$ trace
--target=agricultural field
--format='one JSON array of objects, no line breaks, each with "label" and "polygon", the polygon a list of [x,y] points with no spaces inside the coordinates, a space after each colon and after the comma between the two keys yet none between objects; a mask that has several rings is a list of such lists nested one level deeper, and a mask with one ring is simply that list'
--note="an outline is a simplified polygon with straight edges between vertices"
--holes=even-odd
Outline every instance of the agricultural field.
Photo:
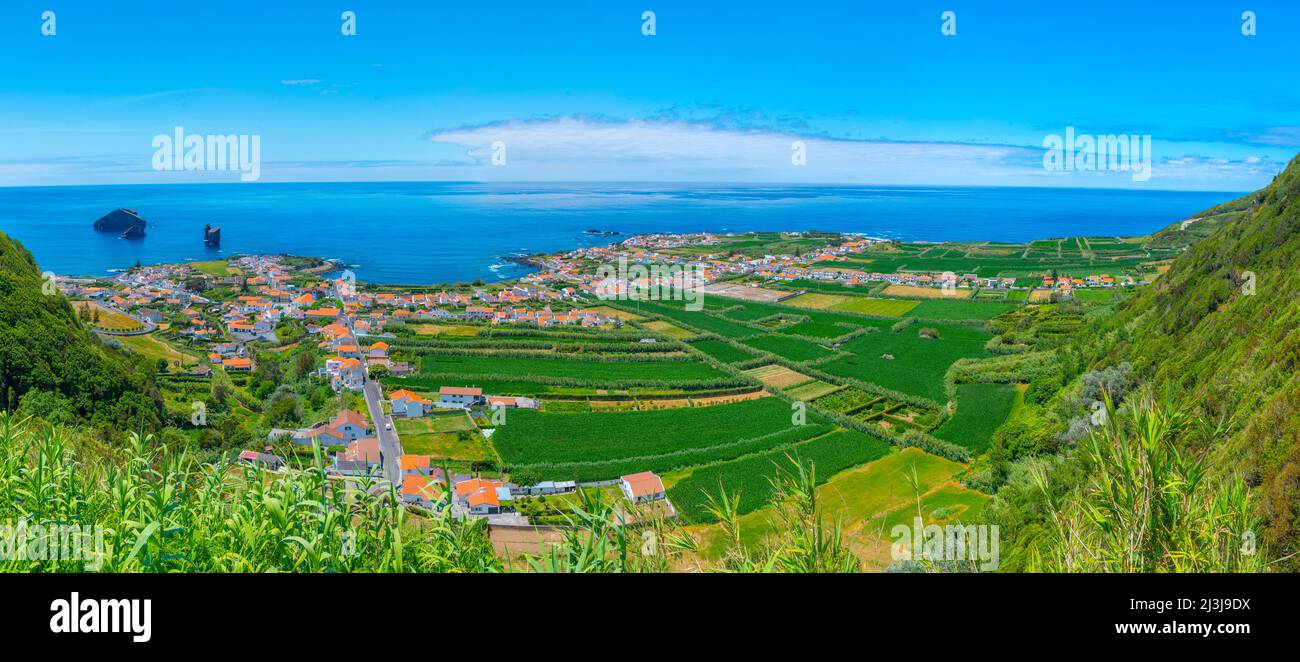
[{"label": "agricultural field", "polygon": [[90,326],[111,331],[121,331],[139,329],[143,328],[143,324],[135,319],[109,309],[93,301],[72,301],[71,303],[80,315],[84,310],[86,315],[98,314],[98,320],[87,320]]},{"label": "agricultural field", "polygon": [[785,388],[805,383],[812,379],[808,376],[777,364],[770,364],[765,366],[742,371],[747,375],[754,377],[767,386],[778,388]]},{"label": "agricultural field", "polygon": [[945,290],[941,288],[905,285],[890,285],[883,290],[881,294],[892,296],[943,299],[956,301],[970,297],[974,291],[970,289],[961,289]]},{"label": "agricultural field", "polygon": [[506,424],[497,429],[491,440],[505,462],[513,469],[528,469],[545,479],[602,480],[641,470],[663,471],[733,458],[798,442],[830,431],[834,427],[812,415],[805,426],[791,426],[790,405],[779,399],[770,397],[729,404],[666,410],[569,414],[528,411],[511,411]]},{"label": "agricultural field", "polygon": [[1012,384],[958,384],[956,399],[957,406],[953,416],[935,431],[934,436],[967,448],[975,454],[983,453],[988,448],[994,432],[1007,418],[1018,399],[1023,398],[1024,386]]},{"label": "agricultural field", "polygon": [[434,458],[462,462],[484,461],[490,459],[491,455],[482,437],[476,434],[462,432],[458,433],[433,433],[402,435],[401,440],[403,451],[408,454],[428,455]]},{"label": "agricultural field", "polygon": [[[989,497],[960,486],[954,480],[964,469],[963,465],[925,453],[915,448],[908,448],[827,477],[815,493],[827,524],[840,523],[846,543],[868,570],[882,570],[891,562],[889,528],[894,522],[911,524],[910,518],[916,515],[918,496],[926,523],[942,524],[957,520],[971,521],[988,501]],[[747,546],[760,545],[775,526],[771,508],[763,508],[740,517],[741,543]],[[693,527],[703,563],[715,562],[725,548],[725,536],[717,525]]]},{"label": "agricultural field", "polygon": [[686,339],[694,337],[696,334],[690,331],[662,320],[653,320],[643,324],[646,329],[660,333],[670,338],[677,339]]},{"label": "agricultural field", "polygon": [[980,277],[1003,277],[1042,276],[1054,270],[1076,276],[1083,276],[1107,273],[1113,275],[1126,274],[1135,276],[1152,273],[1154,262],[1170,259],[1176,255],[1178,247],[1161,245],[1141,238],[1080,238],[1042,240],[1023,244],[1009,244],[953,242],[934,244],[895,244],[829,261],[816,262],[814,266],[827,269],[853,269],[871,273],[925,272],[935,273],[948,271],[959,274],[973,273]]},{"label": "agricultural field", "polygon": [[600,314],[625,322],[643,319],[642,316],[636,314],[629,311],[608,306],[597,306],[590,309]]},{"label": "agricultural field", "polygon": [[185,353],[153,334],[130,336],[117,336],[113,339],[129,350],[151,361],[166,360],[169,366],[169,370],[177,370],[177,364],[184,366],[180,370],[194,366],[201,359],[195,354]]},{"label": "agricultural field", "polygon": [[747,346],[774,354],[794,362],[813,361],[831,356],[835,353],[826,347],[802,338],[775,333],[746,339],[742,342]]},{"label": "agricultural field", "polygon": [[832,310],[884,317],[901,317],[907,315],[918,303],[908,300],[879,298],[809,292],[783,302],[783,304],[795,307]]},{"label": "agricultural field", "polygon": [[534,378],[577,380],[595,385],[617,383],[667,383],[692,382],[725,379],[728,375],[705,363],[686,361],[591,361],[560,358],[545,358],[501,356],[450,355],[428,355],[423,358],[420,377],[445,376],[453,377],[486,376],[516,376],[525,381]]},{"label": "agricultural field", "polygon": [[691,343],[691,347],[724,363],[737,363],[754,359],[757,355],[741,350],[730,344],[716,339],[707,338]]},{"label": "agricultural field", "polygon": [[786,393],[797,400],[806,401],[811,401],[835,392],[843,387],[818,380],[812,380],[792,387],[785,389]]},{"label": "agricultural field", "polygon": [[945,320],[987,320],[1017,308],[1019,304],[1004,301],[974,300],[926,300],[919,303],[911,312],[912,316],[928,319]]},{"label": "agricultural field", "polygon": [[232,274],[232,269],[230,268],[227,260],[214,260],[208,261],[193,262],[188,265],[201,273],[221,277]]},{"label": "agricultural field", "polygon": [[886,442],[855,431],[841,430],[784,448],[779,448],[692,470],[689,475],[679,480],[669,488],[668,496],[686,521],[697,523],[711,522],[715,519],[708,511],[709,495],[717,496],[721,492],[740,498],[739,512],[748,513],[763,507],[770,500],[773,488],[770,480],[778,477],[781,471],[790,472],[794,461],[811,464],[820,483],[838,472],[886,456],[891,448]]},{"label": "agricultural field", "polygon": [[876,425],[887,430],[898,432],[909,430],[927,431],[938,424],[939,414],[937,410],[917,405],[895,401],[852,387],[847,387],[834,392],[815,401],[816,406],[832,412],[851,417],[861,422]]},{"label": "agricultural field", "polygon": [[471,337],[476,335],[485,327],[469,325],[447,324],[409,324],[408,327],[418,335],[465,337]]},{"label": "agricultural field", "polygon": [[[908,327],[898,332],[869,333],[844,343],[839,349],[851,354],[819,365],[818,369],[830,374],[859,380],[904,393],[924,397],[942,405],[947,399],[943,385],[945,372],[957,359],[985,356],[984,343],[993,336],[983,329],[963,324],[927,323]],[[922,335],[929,329],[939,332],[937,339]]]}]

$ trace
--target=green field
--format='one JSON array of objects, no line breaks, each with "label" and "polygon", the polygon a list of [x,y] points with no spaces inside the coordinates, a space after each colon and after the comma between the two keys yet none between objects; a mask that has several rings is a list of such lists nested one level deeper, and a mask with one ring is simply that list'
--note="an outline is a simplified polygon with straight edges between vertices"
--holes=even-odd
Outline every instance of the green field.
[{"label": "green field", "polygon": [[764,398],[731,404],[647,411],[578,414],[519,411],[509,413],[506,425],[499,427],[491,440],[507,465],[531,468],[545,478],[591,480],[615,478],[626,473],[645,470],[661,471],[734,457],[796,442],[829,431],[831,427],[814,415],[805,426],[791,426],[791,406],[778,398]]},{"label": "green field", "polygon": [[595,385],[624,382],[686,382],[722,379],[729,376],[704,362],[674,361],[588,361],[571,358],[551,358],[462,355],[427,355],[422,360],[421,377],[444,376],[464,377],[473,375],[496,376],[516,376],[527,382],[530,378],[570,379],[588,381]]},{"label": "green field", "polygon": [[[959,358],[985,356],[984,343],[992,336],[987,331],[970,325],[935,323],[927,323],[908,327],[899,332],[869,333],[844,343],[839,349],[852,355],[818,365],[818,369],[828,373],[872,383],[904,393],[925,397],[941,404],[947,400],[943,380],[948,367]],[[939,331],[939,338],[920,337],[919,330],[931,327]]]},{"label": "green field", "polygon": [[952,301],[937,300],[923,300],[910,312],[911,316],[929,319],[944,320],[987,320],[1019,307],[1017,303],[1002,301],[967,300]]},{"label": "green field", "polygon": [[754,359],[757,355],[741,350],[728,343],[709,338],[690,343],[692,347],[724,363],[736,363]]},{"label": "green field", "polygon": [[669,488],[669,498],[688,522],[709,522],[715,520],[708,511],[709,495],[717,495],[721,492],[739,497],[739,512],[746,513],[756,510],[767,504],[772,495],[771,479],[776,478],[781,470],[791,470],[791,458],[810,465],[814,468],[818,482],[824,482],[839,471],[875,460],[888,454],[890,448],[887,443],[855,431],[842,430],[786,448],[780,448],[696,469]]},{"label": "green field", "polygon": [[1007,418],[1018,396],[1018,387],[1013,384],[958,384],[956,397],[957,407],[953,415],[933,433],[935,437],[960,445],[979,455],[987,449],[994,432]]},{"label": "green field", "polygon": [[777,355],[795,362],[802,362],[824,358],[832,355],[833,351],[819,344],[800,338],[779,334],[772,334],[747,339],[742,341],[745,345]]}]

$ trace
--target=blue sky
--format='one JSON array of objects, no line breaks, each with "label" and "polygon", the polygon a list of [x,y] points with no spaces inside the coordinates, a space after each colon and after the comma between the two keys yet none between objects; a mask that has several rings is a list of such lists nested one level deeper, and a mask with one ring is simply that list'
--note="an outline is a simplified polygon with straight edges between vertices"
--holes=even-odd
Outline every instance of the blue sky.
[{"label": "blue sky", "polygon": [[[103,184],[239,180],[228,172],[155,171],[153,138],[182,126],[187,133],[260,135],[260,181],[377,180],[620,180],[1080,186],[1247,191],[1263,184],[1300,150],[1300,100],[1294,69],[1300,34],[1300,2],[1078,2],[1074,10],[1039,1],[762,2],[623,0],[544,2],[228,2],[185,8],[174,2],[10,1],[0,6],[0,185]],[[1128,172],[1053,172],[1043,168],[1043,140],[1070,127],[1080,134],[1151,135],[1152,177],[1139,182]],[[1255,11],[1257,35],[1243,37],[1241,12]],[[343,11],[356,12],[356,36],[341,35]],[[940,34],[944,11],[956,14],[956,36]],[[42,11],[55,12],[55,36],[42,35]],[[492,143],[505,144],[506,164],[491,166]],[[655,13],[655,36],[642,35],[642,12]],[[806,165],[791,163],[794,142],[802,142]]]}]

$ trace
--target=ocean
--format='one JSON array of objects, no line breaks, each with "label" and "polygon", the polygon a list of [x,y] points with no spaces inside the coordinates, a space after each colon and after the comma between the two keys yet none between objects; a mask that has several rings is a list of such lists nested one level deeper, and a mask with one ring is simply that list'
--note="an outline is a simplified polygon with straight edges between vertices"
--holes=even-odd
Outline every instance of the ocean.
[{"label": "ocean", "polygon": [[[518,278],[530,268],[504,260],[503,256],[557,251],[618,241],[622,238],[589,234],[588,230],[629,234],[660,232],[818,230],[853,232],[904,240],[967,240],[1024,241],[1069,235],[1142,235],[1236,197],[1238,193],[1019,188],[634,184],[340,183],[109,186],[0,188],[0,228],[32,251],[42,269],[65,275],[99,276],[140,264],[211,260],[242,253],[285,253],[337,259],[351,266],[361,281],[418,284]],[[133,208],[149,222],[145,239],[128,241],[90,228],[97,218],[119,207]],[[207,249],[201,241],[205,222],[223,228],[221,249]]]}]

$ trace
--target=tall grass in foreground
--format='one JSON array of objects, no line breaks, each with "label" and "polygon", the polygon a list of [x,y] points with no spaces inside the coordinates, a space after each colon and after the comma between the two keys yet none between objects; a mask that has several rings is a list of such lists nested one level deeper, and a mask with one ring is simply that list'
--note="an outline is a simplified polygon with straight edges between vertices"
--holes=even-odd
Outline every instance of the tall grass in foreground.
[{"label": "tall grass in foreground", "polygon": [[[388,484],[365,478],[341,480],[328,477],[319,447],[310,466],[271,473],[242,463],[200,463],[188,454],[134,434],[110,459],[81,453],[77,433],[0,412],[0,526],[35,528],[61,524],[103,528],[105,553],[92,561],[50,554],[22,557],[5,548],[0,572],[273,572],[497,572],[505,570],[540,572],[664,572],[681,569],[695,542],[686,531],[660,518],[630,524],[625,505],[602,500],[599,492],[582,492],[563,542],[509,567],[495,554],[483,519],[457,520],[439,513],[411,514]],[[774,500],[786,534],[759,555],[734,548],[724,569],[735,571],[807,572],[857,570],[857,561],[842,545],[838,527],[826,527],[817,513],[812,466],[792,460],[792,470],[784,472]],[[733,506],[728,522],[736,526],[735,499],[727,499]]]},{"label": "tall grass in foreground", "polygon": [[1260,572],[1266,569],[1264,549],[1256,547],[1255,533],[1260,527],[1245,484],[1238,476],[1221,485],[1206,478],[1202,457],[1192,457],[1183,448],[1198,435],[1211,443],[1222,431],[1207,429],[1203,421],[1194,420],[1168,402],[1158,403],[1148,396],[1117,415],[1107,397],[1107,422],[1092,433],[1082,449],[1092,478],[1079,490],[1061,499],[1054,498],[1041,470],[1035,477],[1051,514],[1052,532],[1046,545],[1030,556],[1029,568],[1038,571],[1089,572]]},{"label": "tall grass in foreground", "polygon": [[9,549],[0,571],[80,572],[89,568],[110,572],[403,572],[489,572],[501,569],[481,522],[435,517],[414,521],[390,489],[367,480],[345,482],[327,479],[319,449],[310,468],[270,474],[246,465],[196,463],[188,454],[154,444],[150,438],[131,435],[128,446],[116,450],[114,461],[82,457],[74,449],[73,433],[0,413],[0,525],[19,526],[78,525],[103,528],[106,553],[90,568],[84,559],[19,558]]}]

